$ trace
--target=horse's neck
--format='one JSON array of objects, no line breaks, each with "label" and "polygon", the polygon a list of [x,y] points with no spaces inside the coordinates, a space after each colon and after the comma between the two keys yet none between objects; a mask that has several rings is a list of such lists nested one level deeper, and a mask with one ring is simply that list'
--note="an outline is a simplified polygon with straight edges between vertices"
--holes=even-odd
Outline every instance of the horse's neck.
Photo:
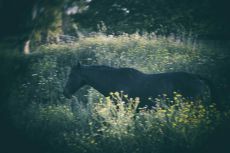
[{"label": "horse's neck", "polygon": [[108,95],[111,89],[113,89],[116,82],[113,82],[113,81],[106,71],[104,73],[102,70],[96,69],[87,68],[82,71],[82,76],[85,80],[86,84],[91,86],[97,90],[101,93],[105,95]]}]

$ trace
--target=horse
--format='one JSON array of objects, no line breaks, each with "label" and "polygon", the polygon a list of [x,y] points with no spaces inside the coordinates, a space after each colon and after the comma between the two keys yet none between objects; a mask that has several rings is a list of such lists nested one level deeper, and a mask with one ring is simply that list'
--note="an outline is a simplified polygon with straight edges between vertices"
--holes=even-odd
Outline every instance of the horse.
[{"label": "horse", "polygon": [[174,92],[180,93],[184,97],[195,100],[204,97],[208,93],[211,97],[211,89],[209,83],[203,78],[197,75],[185,72],[174,72],[154,74],[146,74],[132,68],[113,68],[113,67],[97,65],[93,66],[88,66],[82,65],[78,63],[78,64],[72,67],[69,76],[68,80],[64,89],[63,93],[66,98],[71,98],[74,93],[84,86],[87,85],[91,86],[105,96],[109,96],[111,92],[116,92],[122,91],[130,97],[139,97],[140,102],[138,107],[153,106],[153,103],[149,99],[149,98],[153,99],[159,97],[159,95],[166,94],[170,98],[174,98]]}]

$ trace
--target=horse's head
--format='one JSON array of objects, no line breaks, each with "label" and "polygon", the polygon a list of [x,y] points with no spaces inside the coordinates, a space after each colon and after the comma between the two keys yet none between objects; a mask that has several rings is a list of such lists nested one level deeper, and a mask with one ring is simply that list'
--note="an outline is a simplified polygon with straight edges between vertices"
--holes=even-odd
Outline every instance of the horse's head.
[{"label": "horse's head", "polygon": [[83,86],[85,85],[85,82],[81,75],[81,66],[79,62],[78,65],[77,65],[72,68],[70,73],[69,76],[68,80],[64,89],[64,92],[63,93],[66,98],[71,98],[73,94]]}]

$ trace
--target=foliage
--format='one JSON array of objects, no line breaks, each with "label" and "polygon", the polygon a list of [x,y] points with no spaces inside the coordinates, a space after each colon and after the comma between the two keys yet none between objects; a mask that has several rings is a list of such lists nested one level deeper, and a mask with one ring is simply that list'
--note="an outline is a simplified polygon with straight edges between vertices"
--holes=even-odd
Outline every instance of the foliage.
[{"label": "foliage", "polygon": [[[54,150],[58,152],[69,150],[72,152],[106,152],[110,151],[115,153],[120,152],[135,152],[140,153],[145,152],[173,152],[195,150],[201,148],[207,139],[209,134],[213,132],[216,127],[220,124],[220,114],[213,105],[206,107],[200,104],[198,105],[193,102],[185,101],[180,95],[176,95],[174,101],[169,103],[168,105],[166,99],[158,99],[156,107],[152,110],[143,110],[136,114],[136,107],[131,107],[139,103],[138,99],[134,100],[133,99],[118,93],[113,93],[111,97],[101,98],[98,103],[91,103],[86,107],[79,105],[75,112],[71,111],[70,107],[65,105],[51,106],[40,105],[39,107],[34,104],[30,106],[26,114],[30,116],[27,124],[27,131],[30,135],[31,139],[36,139],[43,143],[48,144]],[[128,104],[123,101],[128,99]]]},{"label": "foliage", "polygon": [[21,45],[31,38],[32,45],[38,41],[44,43],[49,42],[58,41],[58,35],[62,34],[77,35],[85,31],[90,32],[97,32],[101,30],[106,33],[119,35],[123,33],[127,33],[132,34],[136,32],[143,33],[147,32],[149,33],[154,32],[158,35],[164,35],[168,36],[173,34],[179,36],[185,36],[197,35],[202,38],[215,39],[226,39],[229,34],[229,26],[228,13],[229,15],[228,2],[225,0],[202,0],[198,1],[180,0],[173,0],[169,1],[165,0],[122,0],[124,1],[116,0],[111,1],[101,0],[55,0],[51,1],[33,0],[23,0],[19,1],[11,0],[2,0],[0,3],[0,16],[3,21],[2,22],[0,30],[0,39],[13,40],[13,42]]},{"label": "foliage", "polygon": [[131,0],[133,1],[125,0],[122,1],[118,0],[111,1],[101,0],[91,0],[88,5],[88,9],[80,13],[75,14],[74,17],[77,23],[79,23],[80,27],[86,28],[92,31],[101,30],[97,28],[104,24],[105,24],[107,28],[105,32],[110,34],[114,33],[116,34],[120,34],[124,32],[132,34],[138,31],[139,33],[148,32],[154,32],[158,34],[165,35],[175,34],[180,35],[198,35],[203,37],[212,38],[223,38],[223,36],[227,36],[226,33],[229,33],[228,27],[229,23],[224,15],[229,14],[225,1],[219,1],[211,0],[213,1],[202,0],[198,1],[180,0],[173,0],[169,1],[165,0]]},{"label": "foliage", "polygon": [[[176,93],[173,101],[168,100],[166,96],[162,95],[159,99],[155,108],[151,110],[136,110],[136,104],[139,103],[138,99],[131,99],[123,93],[112,93],[110,97],[104,97],[94,90],[88,87],[85,87],[75,94],[73,98],[69,100],[63,97],[62,92],[67,79],[70,68],[79,61],[86,65],[101,64],[116,67],[132,67],[147,73],[154,73],[174,71],[185,71],[197,73],[209,78],[219,85],[222,91],[228,91],[229,74],[227,68],[229,56],[224,50],[220,50],[203,45],[189,43],[185,44],[177,41],[161,38],[154,38],[154,36],[148,35],[141,36],[137,34],[131,35],[124,35],[116,37],[98,34],[90,37],[81,38],[79,41],[71,44],[56,44],[40,46],[37,50],[27,56],[16,56],[12,58],[12,63],[8,65],[6,60],[1,60],[4,69],[18,67],[14,69],[10,69],[9,74],[15,76],[7,83],[11,85],[8,90],[9,96],[5,101],[6,111],[12,124],[32,142],[35,142],[45,148],[46,152],[68,152],[72,153],[81,152],[146,152],[186,152],[199,151],[222,122],[230,115],[218,112],[215,105],[206,106],[202,103],[188,101]],[[222,92],[222,100],[228,101],[227,92]],[[222,64],[223,58],[227,60]]]}]

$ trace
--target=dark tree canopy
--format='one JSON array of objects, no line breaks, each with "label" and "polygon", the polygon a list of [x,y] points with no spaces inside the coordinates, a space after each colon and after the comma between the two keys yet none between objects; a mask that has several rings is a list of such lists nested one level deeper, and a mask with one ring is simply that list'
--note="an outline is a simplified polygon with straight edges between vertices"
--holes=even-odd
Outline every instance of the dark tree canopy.
[{"label": "dark tree canopy", "polygon": [[30,27],[26,24],[30,21],[31,17],[31,14],[33,6],[35,2],[35,0],[19,0],[21,1],[13,0],[2,0],[0,3],[0,17],[1,21],[0,30],[0,38],[9,36],[20,35],[24,33],[29,31]]},{"label": "dark tree canopy", "polygon": [[58,15],[62,12],[62,8],[66,5],[63,5],[69,1],[67,0],[53,0],[49,1],[39,0],[4,0],[0,2],[0,18],[2,21],[0,27],[1,25],[0,32],[0,38],[7,37],[12,37],[22,35],[28,35],[34,30],[41,30],[52,28],[53,23],[56,22],[56,19]]},{"label": "dark tree canopy", "polygon": [[75,21],[79,23],[81,27],[86,28],[93,30],[97,30],[98,27],[102,22],[106,25],[108,33],[116,33],[123,32],[132,33],[138,31],[155,32],[159,34],[167,35],[171,33],[180,34],[185,32],[197,34],[204,37],[225,37],[229,35],[230,31],[228,27],[230,27],[230,22],[229,17],[230,11],[227,4],[225,0],[197,0],[193,1],[189,0],[124,0],[115,0],[111,1],[103,0],[93,0],[88,4],[90,9],[79,14],[74,14]]},{"label": "dark tree canopy", "polygon": [[[89,32],[99,31],[103,25],[105,27],[104,31],[108,34],[132,33],[139,32],[154,32],[157,34],[166,35],[175,34],[179,35],[184,34],[188,35],[193,34],[203,38],[216,39],[226,39],[230,33],[230,10],[228,6],[227,0],[144,0],[72,0],[52,0],[48,1],[40,0],[2,0],[0,3],[0,17],[1,21],[0,30],[0,38],[15,37],[19,40],[27,40],[32,34],[43,33],[46,37],[49,30],[54,31],[59,28],[66,33],[72,34],[72,30],[66,30],[72,24],[75,24],[79,30],[86,30]],[[76,8],[74,13],[66,13],[70,7]],[[71,20],[71,24],[65,23]]]}]

